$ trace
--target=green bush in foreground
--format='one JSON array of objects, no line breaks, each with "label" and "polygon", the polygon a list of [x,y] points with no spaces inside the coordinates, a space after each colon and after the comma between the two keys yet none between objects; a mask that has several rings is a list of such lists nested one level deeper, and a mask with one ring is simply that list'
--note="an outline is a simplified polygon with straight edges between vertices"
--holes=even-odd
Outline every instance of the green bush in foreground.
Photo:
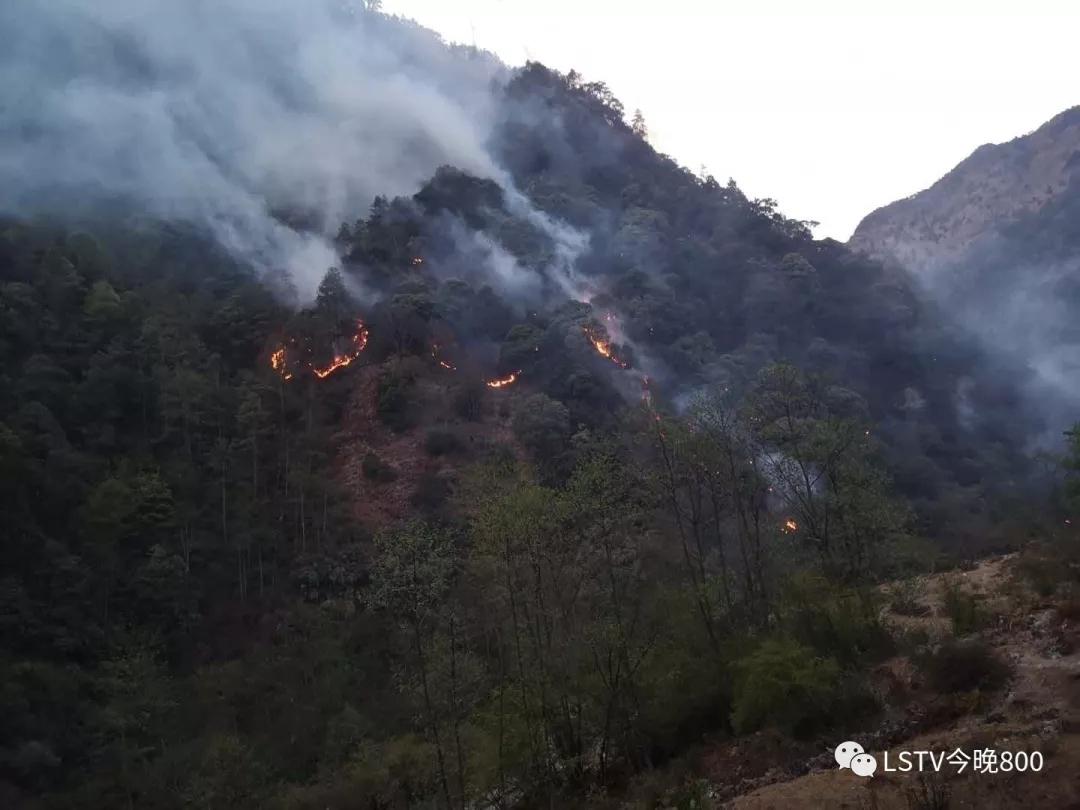
[{"label": "green bush in foreground", "polygon": [[797,642],[784,639],[772,639],[764,642],[752,653],[738,664],[731,725],[738,734],[746,733],[768,726],[774,726],[797,736],[802,736],[826,725],[841,689],[841,668],[834,659],[816,656],[813,650]]},{"label": "green bush in foreground", "polygon": [[983,628],[987,622],[987,616],[974,595],[964,590],[957,581],[951,580],[946,582],[944,594],[944,609],[952,623],[954,635],[960,637],[972,634]]}]

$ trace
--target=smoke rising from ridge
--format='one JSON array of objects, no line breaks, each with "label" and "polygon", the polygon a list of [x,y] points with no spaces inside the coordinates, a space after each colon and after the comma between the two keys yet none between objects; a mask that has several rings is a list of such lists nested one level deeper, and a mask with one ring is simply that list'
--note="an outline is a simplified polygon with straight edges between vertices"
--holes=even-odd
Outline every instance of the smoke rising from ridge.
[{"label": "smoke rising from ridge", "polygon": [[[348,214],[365,209],[376,194],[411,194],[439,165],[449,163],[483,177],[502,176],[485,147],[493,116],[492,86],[504,77],[507,69],[492,57],[469,50],[448,48],[437,36],[413,24],[339,3],[281,0],[198,0],[170,3],[153,0],[55,0],[46,4],[7,3],[0,10],[0,28],[8,33],[0,60],[0,86],[7,101],[0,129],[0,211],[17,214],[79,214],[115,200],[155,217],[185,220],[207,227],[232,254],[261,268],[287,269],[303,298],[310,296],[326,268],[338,258],[327,237]],[[282,212],[294,214],[306,222],[303,231],[283,223]]]}]

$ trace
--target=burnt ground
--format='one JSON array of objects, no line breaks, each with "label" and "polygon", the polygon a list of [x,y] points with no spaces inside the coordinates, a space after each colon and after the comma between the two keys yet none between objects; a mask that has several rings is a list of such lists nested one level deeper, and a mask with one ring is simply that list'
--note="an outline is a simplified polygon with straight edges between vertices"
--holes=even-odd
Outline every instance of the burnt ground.
[{"label": "burnt ground", "polygon": [[[497,445],[505,445],[519,456],[521,452],[515,443],[510,423],[512,404],[523,392],[518,387],[485,392],[481,419],[475,422],[459,420],[450,409],[451,388],[455,382],[454,372],[434,368],[419,379],[411,395],[418,418],[416,424],[400,432],[394,431],[379,419],[376,410],[376,394],[380,366],[368,366],[358,370],[356,383],[345,411],[343,430],[344,442],[340,449],[339,479],[351,496],[354,516],[368,529],[377,531],[418,513],[413,499],[426,477],[437,476],[452,491],[462,468]],[[449,429],[461,439],[462,452],[433,457],[425,449],[426,434],[433,428]],[[365,476],[362,469],[363,458],[372,451],[393,470],[395,478],[389,481],[377,481]]]}]

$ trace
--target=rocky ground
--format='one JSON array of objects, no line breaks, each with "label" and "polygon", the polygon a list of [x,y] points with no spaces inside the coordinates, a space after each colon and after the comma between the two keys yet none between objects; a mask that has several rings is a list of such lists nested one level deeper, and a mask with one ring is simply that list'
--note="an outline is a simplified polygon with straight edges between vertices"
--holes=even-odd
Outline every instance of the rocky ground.
[{"label": "rocky ground", "polygon": [[882,617],[898,636],[915,634],[932,642],[950,636],[953,628],[944,606],[946,591],[958,589],[974,598],[986,625],[973,636],[989,644],[1013,669],[1007,685],[990,693],[941,696],[920,681],[917,667],[903,654],[882,663],[874,673],[875,687],[889,709],[875,727],[851,730],[850,736],[881,761],[886,750],[895,766],[900,751],[971,752],[977,749],[1041,752],[1046,762],[1040,773],[974,773],[970,765],[960,774],[956,766],[945,763],[940,774],[883,772],[867,779],[837,768],[831,748],[821,745],[796,751],[775,736],[763,733],[716,749],[703,758],[711,805],[743,810],[820,808],[944,810],[948,808],[1080,808],[1080,619],[1060,597],[1039,597],[1018,573],[1018,554],[985,560],[968,571],[927,576],[905,586],[908,596],[901,615],[895,608],[902,600],[890,598]]}]

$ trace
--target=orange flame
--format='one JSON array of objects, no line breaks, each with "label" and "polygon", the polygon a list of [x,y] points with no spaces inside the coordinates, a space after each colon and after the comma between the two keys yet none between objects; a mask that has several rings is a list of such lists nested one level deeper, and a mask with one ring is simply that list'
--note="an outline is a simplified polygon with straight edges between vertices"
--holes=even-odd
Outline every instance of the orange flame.
[{"label": "orange flame", "polygon": [[614,354],[610,341],[599,338],[595,334],[590,328],[585,327],[583,331],[598,353],[615,364],[624,369],[629,368],[629,364]]},{"label": "orange flame", "polygon": [[782,530],[784,534],[789,534],[796,532],[799,528],[797,523],[794,519],[788,518],[783,525]]},{"label": "orange flame", "polygon": [[497,378],[487,381],[486,384],[489,388],[497,389],[509,386],[515,383],[522,372],[519,370],[509,374],[506,376],[501,378]]},{"label": "orange flame", "polygon": [[[369,331],[362,321],[357,320],[357,330],[351,338],[351,350],[346,353],[336,355],[329,365],[320,368],[309,362],[308,367],[317,378],[324,379],[339,369],[347,366],[365,350],[368,342]],[[288,370],[288,358],[285,347],[281,346],[273,352],[270,359],[272,368],[276,371],[287,381],[293,378],[293,373]]]},{"label": "orange flame", "polygon": [[439,343],[432,343],[431,356],[442,368],[453,371],[457,368],[455,365],[443,359],[439,355]]},{"label": "orange flame", "polygon": [[286,381],[292,379],[293,373],[286,368],[286,349],[282,345],[271,354],[271,364],[273,369]]},{"label": "orange flame", "polygon": [[357,329],[352,338],[352,352],[345,354],[336,355],[330,364],[323,368],[318,368],[312,365],[311,369],[318,379],[324,379],[337,370],[347,366],[365,350],[368,342],[369,332],[362,321],[357,321]]},{"label": "orange flame", "polygon": [[335,357],[331,364],[323,368],[317,368],[312,365],[312,372],[320,379],[324,379],[338,369],[348,366],[355,357],[347,355],[340,355]]}]

